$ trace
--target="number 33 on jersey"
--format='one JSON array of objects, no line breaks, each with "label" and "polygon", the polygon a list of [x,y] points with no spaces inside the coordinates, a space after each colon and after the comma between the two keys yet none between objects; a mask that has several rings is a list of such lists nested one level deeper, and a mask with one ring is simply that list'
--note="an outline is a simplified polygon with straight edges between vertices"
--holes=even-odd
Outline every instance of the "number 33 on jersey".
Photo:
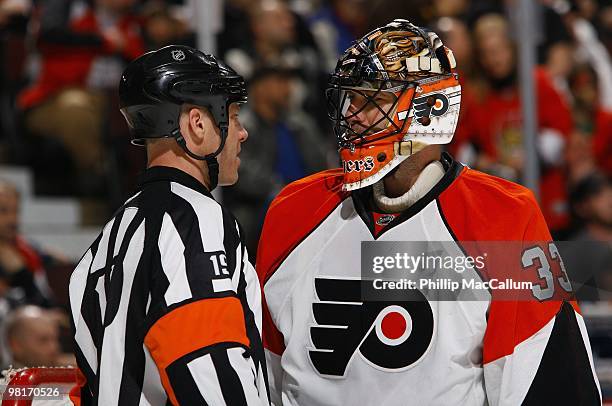
[{"label": "number 33 on jersey", "polygon": [[[533,194],[521,186],[471,170],[447,156],[443,160],[446,173],[433,190],[403,213],[394,214],[380,226],[380,215],[370,209],[371,189],[341,192],[342,174],[340,170],[325,171],[287,186],[271,205],[265,222],[257,259],[257,269],[265,296],[263,326],[272,402],[279,405],[487,405],[601,404],[601,399],[583,319],[575,302],[568,299],[571,286]],[[403,300],[369,301],[362,297],[361,244],[365,241],[455,241],[459,250],[463,241],[496,241],[504,250],[504,241],[521,248],[506,254],[515,258],[503,264],[490,264],[484,272],[472,274],[480,281],[517,275],[533,283],[526,298],[504,298],[492,290],[484,300],[429,300],[418,290],[411,290]]]}]

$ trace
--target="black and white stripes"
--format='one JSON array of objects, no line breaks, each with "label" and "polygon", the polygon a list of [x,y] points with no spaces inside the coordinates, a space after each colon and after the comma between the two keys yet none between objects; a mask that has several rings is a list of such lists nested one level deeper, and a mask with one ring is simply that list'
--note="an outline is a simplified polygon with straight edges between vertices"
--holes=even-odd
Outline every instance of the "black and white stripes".
[{"label": "black and white stripes", "polygon": [[250,405],[268,404],[265,365],[261,343],[261,320],[260,293],[256,275],[242,242],[238,225],[233,216],[218,204],[200,183],[188,175],[176,169],[157,167],[147,170],[142,180],[140,191],[119,210],[82,258],[72,275],[70,285],[70,298],[78,365],[88,380],[81,394],[83,405],[163,405],[167,404]]}]

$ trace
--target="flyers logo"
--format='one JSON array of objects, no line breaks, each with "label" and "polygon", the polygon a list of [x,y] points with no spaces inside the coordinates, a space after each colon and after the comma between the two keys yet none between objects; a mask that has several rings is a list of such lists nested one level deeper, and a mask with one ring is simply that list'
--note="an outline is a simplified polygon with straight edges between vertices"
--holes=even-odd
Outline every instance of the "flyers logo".
[{"label": "flyers logo", "polygon": [[414,113],[417,118],[428,118],[431,116],[442,116],[448,111],[449,105],[449,100],[447,96],[441,93],[436,93],[413,99],[414,107]]},{"label": "flyers logo", "polygon": [[422,293],[416,290],[406,291],[405,300],[400,302],[378,301],[366,302],[362,301],[362,288],[371,282],[359,280],[322,278],[315,278],[315,290],[319,301],[312,304],[315,324],[310,329],[310,336],[313,347],[309,349],[309,357],[315,370],[322,375],[344,377],[351,362],[357,353],[371,366],[389,372],[398,372],[417,362],[426,352],[433,337],[434,319],[431,307]]}]

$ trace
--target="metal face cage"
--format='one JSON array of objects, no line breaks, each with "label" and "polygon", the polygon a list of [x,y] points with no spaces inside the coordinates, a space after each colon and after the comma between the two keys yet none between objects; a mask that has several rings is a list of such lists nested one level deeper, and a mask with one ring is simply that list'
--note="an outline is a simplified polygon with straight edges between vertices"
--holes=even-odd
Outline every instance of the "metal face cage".
[{"label": "metal face cage", "polygon": [[[367,82],[368,86],[345,86],[340,83],[332,83],[326,91],[326,95],[329,117],[334,123],[333,127],[339,149],[348,148],[353,149],[357,146],[365,145],[402,132],[406,124],[405,120],[398,126],[393,117],[400,99],[404,92],[415,85],[409,82],[397,83],[387,80],[388,81]],[[375,108],[381,114],[380,118],[361,131],[354,129],[350,124],[352,120],[371,107]],[[393,94],[395,99],[388,108],[382,108],[377,99],[382,92]],[[351,99],[354,94],[364,99],[363,103],[350,111]],[[387,130],[378,136],[371,136],[381,131],[380,127],[384,123]]]}]

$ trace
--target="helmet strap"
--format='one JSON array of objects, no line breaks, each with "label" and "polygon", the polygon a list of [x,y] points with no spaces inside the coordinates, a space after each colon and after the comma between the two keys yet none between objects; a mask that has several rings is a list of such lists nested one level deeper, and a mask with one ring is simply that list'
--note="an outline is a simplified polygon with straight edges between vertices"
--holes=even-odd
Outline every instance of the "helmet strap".
[{"label": "helmet strap", "polygon": [[429,145],[429,144],[424,143],[412,140],[407,141],[403,141],[394,143],[394,149],[396,155],[400,155],[409,156],[415,153],[420,151]]},{"label": "helmet strap", "polygon": [[223,123],[219,125],[220,131],[221,141],[220,145],[215,152],[203,156],[194,153],[189,150],[186,144],[186,142],[178,127],[171,134],[179,145],[185,152],[190,157],[197,160],[204,161],[207,165],[210,184],[210,191],[214,190],[218,185],[219,165],[216,157],[220,154],[224,147],[227,138],[228,128],[227,124]]},{"label": "helmet strap", "polygon": [[205,159],[206,164],[208,168],[208,171],[211,191],[215,189],[218,183],[219,165],[217,160],[215,156],[208,155]]}]

